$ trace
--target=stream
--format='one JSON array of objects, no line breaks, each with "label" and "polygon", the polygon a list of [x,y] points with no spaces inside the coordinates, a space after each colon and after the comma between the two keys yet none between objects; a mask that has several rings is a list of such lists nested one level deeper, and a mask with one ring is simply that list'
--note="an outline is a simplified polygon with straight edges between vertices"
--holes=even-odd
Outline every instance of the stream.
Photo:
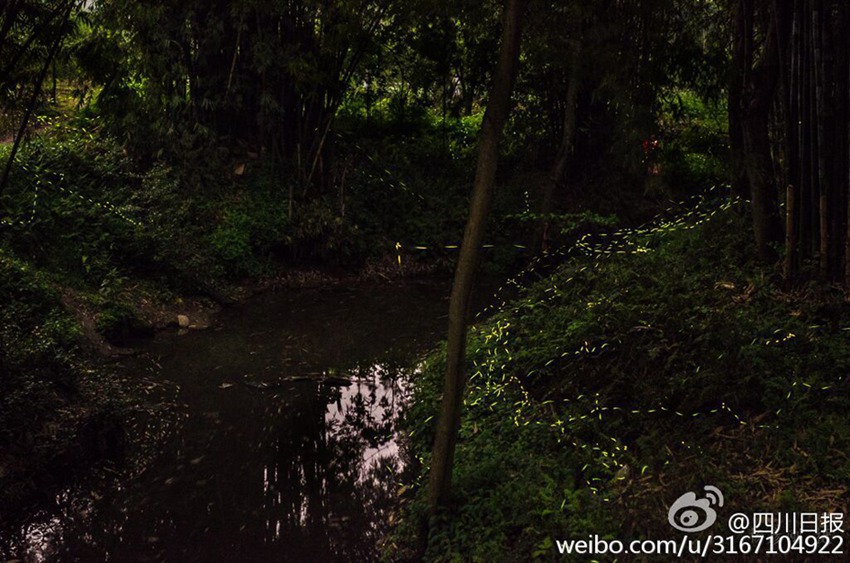
[{"label": "stream", "polygon": [[379,542],[390,525],[399,486],[396,475],[402,467],[395,422],[419,357],[444,336],[448,289],[443,285],[407,284],[392,286],[291,290],[267,294],[218,314],[214,329],[184,332],[166,331],[141,345],[141,355],[121,362],[120,371],[127,377],[151,380],[152,397],[171,396],[174,405],[141,426],[148,435],[151,459],[134,472],[117,471],[108,486],[101,481],[64,490],[52,503],[29,514],[12,538],[2,540],[3,553],[23,561],[201,561],[205,562],[326,561],[373,561],[379,556]]}]

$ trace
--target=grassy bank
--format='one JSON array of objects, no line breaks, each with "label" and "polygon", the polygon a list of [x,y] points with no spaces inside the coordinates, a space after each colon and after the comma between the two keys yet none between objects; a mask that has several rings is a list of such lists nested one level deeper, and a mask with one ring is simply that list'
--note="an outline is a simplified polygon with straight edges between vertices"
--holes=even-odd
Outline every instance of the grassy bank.
[{"label": "grassy bank", "polygon": [[0,503],[0,524],[13,517],[17,506],[52,494],[55,486],[83,469],[124,455],[126,441],[122,422],[127,403],[125,389],[84,350],[82,328],[63,302],[62,294],[50,277],[15,257],[4,248],[0,248],[0,389]]},{"label": "grassy bank", "polygon": [[[730,209],[703,205],[700,211],[647,229],[587,240],[554,273],[522,289],[521,294],[474,328],[468,343],[469,384],[455,467],[453,512],[434,522],[426,560],[502,561],[558,558],[553,541],[598,535],[622,539],[672,537],[666,510],[679,495],[710,483],[726,493],[725,515],[738,511],[847,511],[850,426],[847,369],[850,364],[850,307],[842,290],[813,283],[789,294],[773,282],[776,273],[759,265],[750,254],[746,219]],[[425,483],[444,365],[442,350],[428,357],[407,418],[412,453],[420,468],[405,496],[404,518],[393,545],[394,558],[413,555],[418,522],[425,517]]]}]

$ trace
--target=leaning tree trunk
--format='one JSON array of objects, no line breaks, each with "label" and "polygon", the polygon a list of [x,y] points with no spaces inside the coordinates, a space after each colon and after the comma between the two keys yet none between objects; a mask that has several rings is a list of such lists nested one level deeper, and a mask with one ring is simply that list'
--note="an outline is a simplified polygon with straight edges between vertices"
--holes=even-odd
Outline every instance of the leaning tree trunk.
[{"label": "leaning tree trunk", "polygon": [[0,177],[0,196],[5,191],[13,165],[32,114],[37,104],[42,91],[43,85],[50,67],[64,39],[71,16],[78,0],[69,0],[63,7],[64,11],[62,20],[42,68],[37,77],[31,97],[26,108],[5,166]]},{"label": "leaning tree trunk", "polygon": [[448,503],[455,449],[461,418],[465,380],[465,352],[467,321],[475,278],[492,198],[503,128],[509,114],[511,94],[518,64],[523,16],[528,0],[506,0],[500,52],[490,98],[480,133],[476,172],[469,214],[454,279],[450,301],[447,346],[447,366],[444,390],[433,450],[429,486],[429,507],[432,515]]}]

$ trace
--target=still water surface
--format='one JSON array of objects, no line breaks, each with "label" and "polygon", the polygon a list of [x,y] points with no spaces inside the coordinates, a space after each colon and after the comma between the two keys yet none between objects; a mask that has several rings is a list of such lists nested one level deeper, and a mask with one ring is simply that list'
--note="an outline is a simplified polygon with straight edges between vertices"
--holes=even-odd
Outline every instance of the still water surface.
[{"label": "still water surface", "polygon": [[15,533],[3,541],[5,554],[26,561],[252,561],[373,561],[378,555],[378,543],[391,518],[398,486],[395,475],[400,468],[395,422],[409,377],[415,377],[417,359],[442,336],[445,326],[446,286],[414,285],[278,292],[221,313],[216,328],[182,334],[166,331],[144,346],[144,353],[121,366],[128,376],[151,381],[152,398],[170,396],[174,406],[139,425],[148,435],[149,460],[139,468],[117,473],[111,483],[72,488],[59,495],[55,502],[32,513]]}]

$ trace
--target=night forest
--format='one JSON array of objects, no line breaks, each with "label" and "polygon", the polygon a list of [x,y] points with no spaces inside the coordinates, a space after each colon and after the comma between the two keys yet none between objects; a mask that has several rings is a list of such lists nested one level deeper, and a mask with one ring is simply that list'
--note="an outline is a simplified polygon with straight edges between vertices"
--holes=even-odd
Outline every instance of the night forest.
[{"label": "night forest", "polygon": [[[5,561],[660,561],[841,559],[850,488],[850,2],[828,0],[0,0],[0,558]],[[787,526],[759,530],[766,513]]]}]

